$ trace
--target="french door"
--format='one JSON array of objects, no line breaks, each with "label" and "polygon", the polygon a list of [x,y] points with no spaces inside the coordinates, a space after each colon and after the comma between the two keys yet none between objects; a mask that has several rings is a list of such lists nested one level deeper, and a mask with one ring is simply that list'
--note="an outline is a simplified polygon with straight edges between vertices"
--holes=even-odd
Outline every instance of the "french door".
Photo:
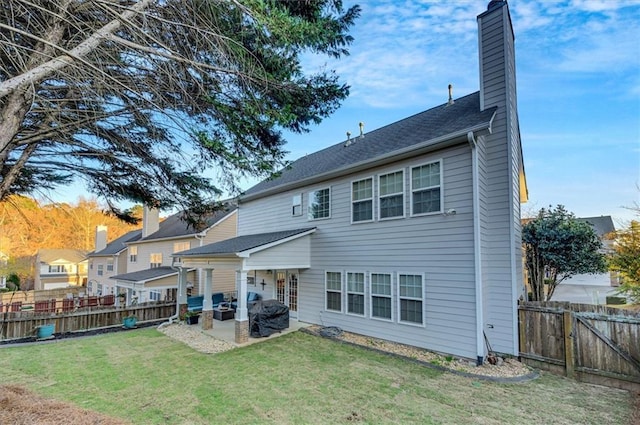
[{"label": "french door", "polygon": [[289,313],[291,318],[297,318],[298,304],[298,270],[288,270],[286,271],[278,271],[276,275],[276,299],[289,307]]}]

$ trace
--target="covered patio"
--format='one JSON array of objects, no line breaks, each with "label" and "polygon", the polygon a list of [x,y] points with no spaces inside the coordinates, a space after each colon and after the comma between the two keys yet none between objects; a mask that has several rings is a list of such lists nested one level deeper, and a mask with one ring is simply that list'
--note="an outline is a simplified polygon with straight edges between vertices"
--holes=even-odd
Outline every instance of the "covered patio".
[{"label": "covered patio", "polygon": [[178,285],[178,314],[180,315],[187,311],[186,285],[188,270],[199,269],[204,273],[204,299],[202,309],[201,326],[203,331],[209,331],[215,328],[227,326],[224,321],[214,321],[214,309],[212,303],[212,295],[217,285],[213,280],[213,269],[235,270],[235,284],[237,296],[237,307],[235,311],[233,323],[234,329],[234,344],[245,344],[249,342],[249,323],[247,297],[248,293],[248,280],[250,272],[294,269],[296,270],[310,268],[310,237],[317,230],[313,228],[306,228],[240,236],[173,254],[173,267],[177,269],[179,274]]}]

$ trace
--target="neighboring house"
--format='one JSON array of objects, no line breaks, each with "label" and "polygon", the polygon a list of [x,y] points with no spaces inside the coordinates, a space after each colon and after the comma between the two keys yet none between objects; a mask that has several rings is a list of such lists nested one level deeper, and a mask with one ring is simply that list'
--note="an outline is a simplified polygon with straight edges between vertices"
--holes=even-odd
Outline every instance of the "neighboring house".
[{"label": "neighboring house", "polygon": [[126,243],[141,239],[142,230],[140,229],[128,232],[107,244],[107,226],[98,226],[96,229],[96,246],[94,251],[88,254],[88,274],[87,291],[89,295],[93,295],[102,296],[116,294],[115,283],[110,277],[127,272],[127,265],[129,258]]},{"label": "neighboring house", "polygon": [[[143,227],[140,234],[128,240],[122,242],[126,247],[126,254],[121,257],[122,265],[118,262],[120,268],[109,277],[114,294],[125,294],[127,304],[141,302],[176,299],[178,271],[172,264],[172,253],[186,250],[233,237],[237,234],[237,206],[228,204],[225,208],[205,218],[205,222],[201,231],[195,231],[181,218],[182,214],[177,213],[160,222],[157,210],[145,208],[143,218]],[[220,285],[220,291],[230,292],[235,291],[235,280],[233,272],[217,271],[214,275]],[[187,277],[189,292],[196,294],[202,293],[203,279],[195,270],[191,270]]]},{"label": "neighboring house", "polygon": [[[612,252],[614,241],[615,227],[611,216],[602,216],[598,217],[577,218],[578,221],[585,222],[591,225],[596,233],[600,238],[603,244],[602,252],[605,254]],[[619,284],[616,272],[606,272],[597,274],[579,274],[563,281],[563,284],[569,284],[601,286],[618,286]]]},{"label": "neighboring house", "polygon": [[86,251],[67,249],[40,249],[37,254],[36,261],[34,287],[35,290],[44,290],[69,287],[70,286],[82,286],[86,285],[87,279],[87,255]]},{"label": "neighboring house", "polygon": [[[479,38],[480,90],[376,130],[339,143],[295,161],[277,177],[258,184],[241,195],[238,217],[238,237],[174,255],[183,272],[194,267],[204,270],[235,270],[238,282],[238,309],[236,313],[236,342],[246,341],[248,325],[246,291],[258,291],[266,298],[275,298],[289,305],[291,316],[301,321],[323,325],[473,359],[481,364],[487,353],[487,340],[494,351],[518,355],[517,299],[525,293],[522,279],[520,205],[527,197],[516,101],[514,37],[508,6],[505,1],[491,1],[487,11],[478,16]],[[205,290],[216,290],[216,281],[205,280]]]}]

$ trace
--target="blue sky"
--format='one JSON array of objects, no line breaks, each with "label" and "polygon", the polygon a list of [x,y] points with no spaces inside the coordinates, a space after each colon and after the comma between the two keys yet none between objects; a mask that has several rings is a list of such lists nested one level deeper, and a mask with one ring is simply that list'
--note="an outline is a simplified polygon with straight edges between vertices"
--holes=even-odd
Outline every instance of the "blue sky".
[{"label": "blue sky", "polygon": [[[640,202],[640,41],[640,0],[509,0],[509,4],[515,32],[519,115],[530,201],[523,206],[523,215],[530,215],[545,206],[562,204],[579,217],[611,215],[617,227],[635,215],[624,207]],[[311,71],[324,67],[336,69],[342,80],[351,86],[351,95],[337,112],[307,134],[288,135],[288,159],[292,160],[344,140],[348,131],[357,135],[359,122],[363,121],[367,132],[446,102],[450,82],[454,87],[454,98],[479,90],[476,16],[486,10],[489,0],[460,0],[438,1],[416,0],[344,0],[344,5],[361,4],[362,15],[352,32],[356,42],[350,47],[351,55],[336,61],[308,57],[305,66]],[[256,182],[246,182],[246,189]]]},{"label": "blue sky", "polygon": [[[612,215],[617,227],[621,220],[633,219],[633,213],[623,208],[640,201],[640,44],[640,1],[624,0],[587,0],[556,1],[509,0],[515,35],[519,115],[530,201],[522,207],[525,214],[550,205],[562,204],[579,217]],[[352,33],[355,39],[350,49],[351,55],[338,61],[308,61],[309,70],[324,66],[336,69],[343,80],[351,86],[351,96],[336,113],[308,134],[290,136],[288,147],[291,160],[344,140],[346,131],[357,134],[359,121],[365,122],[366,132],[446,102],[450,82],[454,87],[454,97],[460,97],[479,90],[476,16],[486,10],[488,0],[459,1],[377,0],[345,1],[345,7],[358,2],[362,8],[362,15]]]}]

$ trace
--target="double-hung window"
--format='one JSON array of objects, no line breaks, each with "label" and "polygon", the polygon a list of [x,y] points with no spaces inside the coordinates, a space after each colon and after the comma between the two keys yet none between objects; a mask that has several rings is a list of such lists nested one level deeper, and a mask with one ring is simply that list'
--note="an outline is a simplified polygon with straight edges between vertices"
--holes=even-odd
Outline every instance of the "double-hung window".
[{"label": "double-hung window", "polygon": [[326,310],[341,312],[342,310],[342,272],[331,272],[327,271],[325,277],[326,303]]},{"label": "double-hung window", "polygon": [[132,263],[136,263],[137,261],[138,247],[136,246],[130,246],[129,248],[128,246],[129,257],[129,261]]},{"label": "double-hung window", "polygon": [[150,254],[150,268],[157,268],[162,266],[162,253],[154,253]]},{"label": "double-hung window", "polygon": [[188,250],[191,248],[190,243],[191,242],[175,242],[173,248],[173,253],[175,253]]},{"label": "double-hung window", "polygon": [[364,315],[365,311],[364,302],[365,297],[364,290],[364,273],[347,272],[347,312],[353,314]]},{"label": "double-hung window", "polygon": [[438,161],[411,168],[411,177],[412,215],[418,215],[441,212],[442,204],[442,161]]},{"label": "double-hung window", "polygon": [[371,292],[371,317],[374,318],[390,320],[392,319],[392,309],[391,286],[391,274],[372,273],[370,278]]},{"label": "double-hung window", "polygon": [[398,289],[400,322],[418,324],[423,325],[423,276],[411,274],[398,274]]},{"label": "double-hung window", "polygon": [[330,218],[330,188],[326,188],[324,189],[317,190],[309,193],[308,211],[308,219],[311,220],[327,218]]},{"label": "double-hung window", "polygon": [[114,260],[112,259],[108,259],[107,262],[106,266],[106,270],[110,272],[113,272],[114,268]]},{"label": "double-hung window", "polygon": [[379,219],[383,220],[384,219],[404,217],[404,171],[398,171],[379,176]]},{"label": "double-hung window", "polygon": [[352,222],[364,222],[373,220],[373,177],[361,180],[352,182],[352,189],[351,193],[352,203]]},{"label": "double-hung window", "polygon": [[104,265],[102,264],[98,264],[97,267],[97,274],[98,276],[102,276],[104,273]]},{"label": "double-hung window", "polygon": [[49,268],[49,273],[63,273],[67,272],[65,265],[49,265],[48,270]]},{"label": "double-hung window", "polygon": [[302,195],[298,194],[292,197],[292,216],[301,216],[302,214]]}]

